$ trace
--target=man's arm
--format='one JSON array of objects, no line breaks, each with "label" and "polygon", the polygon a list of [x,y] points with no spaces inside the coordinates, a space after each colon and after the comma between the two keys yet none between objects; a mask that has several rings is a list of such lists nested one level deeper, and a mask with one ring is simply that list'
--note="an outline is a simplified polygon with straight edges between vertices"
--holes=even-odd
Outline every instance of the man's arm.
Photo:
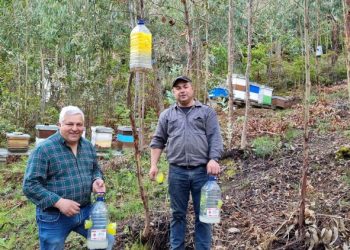
[{"label": "man's arm", "polygon": [[151,150],[151,167],[149,172],[150,180],[154,180],[158,172],[158,169],[157,164],[167,141],[168,137],[167,130],[167,126],[166,111],[162,112],[159,118],[155,134],[154,134],[150,144]]},{"label": "man's arm", "polygon": [[43,209],[53,206],[61,197],[54,193],[47,190],[43,185],[46,181],[47,177],[46,172],[47,174],[47,168],[49,163],[48,158],[45,153],[41,147],[40,147],[33,151],[33,152],[30,156],[27,164],[26,171],[24,176],[23,185],[23,192],[29,200],[31,200],[34,204]]},{"label": "man's arm", "polygon": [[218,120],[215,112],[213,109],[209,108],[209,112],[207,120],[206,128],[207,132],[207,137],[209,149],[209,161],[207,164],[207,170],[208,174],[211,174],[216,175],[220,173],[220,167],[218,163],[218,161],[221,157],[221,155],[223,151],[223,143],[220,131],[220,128]]}]

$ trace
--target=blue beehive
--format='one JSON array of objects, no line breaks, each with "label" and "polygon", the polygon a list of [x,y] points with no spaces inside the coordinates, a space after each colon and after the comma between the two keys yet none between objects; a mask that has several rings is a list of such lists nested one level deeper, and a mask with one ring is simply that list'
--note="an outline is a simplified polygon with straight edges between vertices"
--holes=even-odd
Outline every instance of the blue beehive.
[{"label": "blue beehive", "polygon": [[229,93],[227,89],[222,87],[217,87],[213,88],[213,89],[209,91],[209,98],[216,98],[220,97],[227,98],[229,97]]},{"label": "blue beehive", "polygon": [[[117,141],[117,149],[120,150],[124,148],[125,147],[133,147],[134,139],[132,128],[129,126],[118,126],[116,139]],[[139,129],[136,130],[139,132]]]}]

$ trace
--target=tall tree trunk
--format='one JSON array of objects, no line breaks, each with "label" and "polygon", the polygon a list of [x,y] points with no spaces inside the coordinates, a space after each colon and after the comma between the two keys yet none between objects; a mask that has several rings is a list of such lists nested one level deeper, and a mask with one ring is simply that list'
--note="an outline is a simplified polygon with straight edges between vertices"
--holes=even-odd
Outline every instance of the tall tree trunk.
[{"label": "tall tree trunk", "polygon": [[40,121],[43,122],[45,121],[43,121],[45,110],[46,98],[46,94],[45,77],[45,73],[44,56],[43,50],[41,47],[40,54],[41,72],[41,95],[40,112]]},{"label": "tall tree trunk", "polygon": [[206,3],[206,14],[205,33],[205,74],[204,87],[204,91],[203,102],[206,104],[208,100],[208,89],[207,89],[209,74],[209,43],[208,39],[209,35],[209,0],[207,0]]},{"label": "tall tree trunk", "polygon": [[303,240],[305,233],[304,223],[305,213],[306,188],[307,186],[307,177],[309,162],[309,133],[308,129],[309,119],[310,92],[311,91],[310,70],[310,54],[309,31],[310,27],[309,20],[308,0],[304,0],[304,33],[305,55],[305,85],[304,108],[304,134],[303,139],[304,137],[303,144],[303,164],[301,180],[301,197],[299,213],[299,227],[301,234],[300,234]]},{"label": "tall tree trunk", "polygon": [[332,49],[334,53],[332,54],[331,61],[332,66],[334,66],[338,58],[339,48],[340,43],[339,42],[339,24],[336,18],[332,16]]},{"label": "tall tree trunk", "polygon": [[246,80],[246,85],[245,106],[245,116],[242,133],[241,142],[241,149],[245,149],[247,145],[247,130],[249,114],[250,103],[249,98],[250,100],[249,88],[250,90],[249,76],[251,64],[251,54],[252,34],[252,25],[253,27],[252,20],[252,10],[253,0],[249,0],[248,3],[248,48],[247,63],[245,76]]},{"label": "tall tree trunk", "polygon": [[192,30],[190,22],[187,0],[181,0],[184,6],[184,13],[185,23],[187,31],[186,40],[187,49],[187,53],[188,59],[187,57],[186,74],[190,77],[192,77],[192,73],[193,55],[193,45]]},{"label": "tall tree trunk", "polygon": [[[320,5],[320,0],[316,0],[316,9],[317,7],[316,20],[317,24],[316,25],[316,50],[320,45],[320,10],[321,6]],[[319,57],[315,52],[316,57],[315,60],[315,68],[316,80],[316,84],[319,85]]]},{"label": "tall tree trunk", "polygon": [[233,23],[234,9],[234,0],[230,0],[229,3],[229,12],[228,19],[229,17],[228,34],[228,73],[227,80],[229,88],[229,141],[229,148],[231,149],[233,146],[233,139],[232,141],[233,133],[233,125],[234,121],[233,117],[234,105],[233,107],[234,102],[233,97],[234,99],[233,92],[232,80],[233,68],[234,55],[233,42],[233,37],[234,27]]},{"label": "tall tree trunk", "polygon": [[22,86],[21,81],[21,61],[19,58],[17,61],[18,65],[17,66],[17,101],[18,103],[16,113],[16,126],[19,127],[20,127],[21,113],[21,84]]},{"label": "tall tree trunk", "polygon": [[[142,235],[142,239],[143,241],[147,241],[149,237],[150,233],[150,214],[148,204],[148,196],[144,188],[143,184],[141,166],[141,153],[139,149],[139,141],[137,129],[135,125],[135,121],[132,113],[133,112],[129,112],[129,117],[131,125],[134,138],[134,152],[137,170],[137,177],[139,186],[139,190],[140,194],[143,204],[145,212],[145,224],[144,229]],[[127,107],[128,107],[130,111],[132,110],[131,91],[132,80],[135,73],[131,72],[130,75],[127,87]]]},{"label": "tall tree trunk", "polygon": [[347,61],[346,59],[347,72],[347,76],[348,96],[348,102],[350,106],[350,0],[344,0],[342,1],[343,5],[344,24],[345,38],[346,55]]}]

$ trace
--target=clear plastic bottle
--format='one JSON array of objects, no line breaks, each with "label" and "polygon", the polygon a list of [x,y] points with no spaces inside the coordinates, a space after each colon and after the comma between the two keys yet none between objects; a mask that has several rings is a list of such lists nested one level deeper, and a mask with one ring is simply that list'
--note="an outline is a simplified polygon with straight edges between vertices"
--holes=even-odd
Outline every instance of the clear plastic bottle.
[{"label": "clear plastic bottle", "polygon": [[202,188],[201,191],[200,210],[200,214],[199,218],[201,222],[208,223],[219,223],[220,221],[220,212],[222,204],[221,195],[221,191],[219,186],[216,181],[216,177],[214,176],[209,176],[208,180]]},{"label": "clear plastic bottle", "polygon": [[144,24],[144,20],[140,19],[138,22],[137,26],[135,26],[131,32],[130,37],[130,71],[142,71],[152,69],[152,34]]},{"label": "clear plastic bottle", "polygon": [[108,222],[108,211],[106,205],[104,201],[104,195],[99,193],[93,206],[90,213],[90,219],[92,223],[92,225],[89,229],[88,231],[87,244],[88,249],[106,249],[108,246],[107,228]]}]

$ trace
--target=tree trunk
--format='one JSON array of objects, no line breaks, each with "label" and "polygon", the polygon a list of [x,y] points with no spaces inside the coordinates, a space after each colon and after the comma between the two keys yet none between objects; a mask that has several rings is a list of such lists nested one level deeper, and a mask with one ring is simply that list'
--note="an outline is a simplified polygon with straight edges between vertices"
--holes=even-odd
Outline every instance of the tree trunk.
[{"label": "tree trunk", "polygon": [[206,3],[206,14],[205,33],[205,72],[204,89],[204,93],[203,100],[204,104],[206,104],[208,100],[208,89],[207,89],[209,74],[209,43],[208,38],[209,34],[209,30],[208,26],[209,22],[209,0],[207,0]]},{"label": "tree trunk", "polygon": [[188,9],[187,0],[181,0],[184,6],[184,11],[185,23],[187,31],[186,41],[187,49],[187,56],[188,56],[186,68],[186,74],[190,77],[192,76],[192,72],[193,54],[192,35],[192,31],[190,23]]},{"label": "tree trunk", "polygon": [[134,136],[134,151],[135,159],[137,170],[137,176],[139,188],[140,195],[142,200],[145,212],[145,224],[144,229],[142,235],[142,241],[145,242],[148,240],[150,233],[150,214],[148,204],[148,197],[143,185],[141,166],[141,153],[139,149],[139,139],[137,129],[135,125],[135,121],[132,110],[131,91],[132,80],[134,76],[134,72],[131,72],[130,75],[127,87],[127,107],[128,107],[130,111],[129,113],[129,117],[132,129],[132,132]]},{"label": "tree trunk", "polygon": [[301,180],[301,198],[299,212],[299,227],[302,239],[304,239],[305,235],[304,221],[305,215],[305,205],[306,195],[307,179],[307,175],[309,163],[309,133],[308,129],[309,119],[310,92],[311,91],[310,70],[310,54],[309,31],[309,19],[308,0],[304,0],[304,33],[305,55],[305,85],[304,108],[304,134],[303,139],[304,137],[303,144],[303,164]]},{"label": "tree trunk", "polygon": [[350,0],[344,0],[342,1],[343,5],[343,10],[345,38],[346,58],[347,58],[346,62],[347,70],[347,76],[348,96],[348,102],[350,106]]},{"label": "tree trunk", "polygon": [[230,0],[229,3],[229,12],[228,19],[229,17],[228,34],[228,73],[227,80],[229,88],[229,137],[229,149],[232,149],[233,145],[233,139],[232,141],[233,133],[233,126],[234,122],[233,115],[233,109],[234,99],[232,82],[233,66],[234,57],[233,40],[233,35],[234,29],[233,20],[234,8],[233,3],[234,5],[234,0]]},{"label": "tree trunk", "polygon": [[332,54],[331,59],[331,63],[333,67],[337,61],[338,57],[339,49],[339,24],[337,20],[333,17],[332,18],[332,49],[334,53]]},{"label": "tree trunk", "polygon": [[253,0],[249,0],[248,3],[248,48],[247,63],[245,76],[246,80],[246,85],[245,106],[245,116],[242,133],[241,142],[241,149],[245,149],[247,145],[247,129],[250,103],[249,99],[250,99],[249,89],[250,89],[249,77],[251,62],[251,54],[252,34],[252,25],[253,27],[252,20],[252,10]]},{"label": "tree trunk", "polygon": [[40,52],[41,71],[41,95],[40,112],[40,121],[43,122],[45,121],[43,121],[45,110],[46,94],[45,77],[45,71],[44,58],[43,49],[41,49]]},{"label": "tree trunk", "polygon": [[[316,16],[317,14],[316,20],[317,24],[316,25],[316,50],[320,44],[320,10],[321,6],[320,5],[320,0],[316,0],[316,5],[317,11]],[[315,62],[315,68],[316,80],[316,84],[319,85],[319,56],[316,55]]]}]

